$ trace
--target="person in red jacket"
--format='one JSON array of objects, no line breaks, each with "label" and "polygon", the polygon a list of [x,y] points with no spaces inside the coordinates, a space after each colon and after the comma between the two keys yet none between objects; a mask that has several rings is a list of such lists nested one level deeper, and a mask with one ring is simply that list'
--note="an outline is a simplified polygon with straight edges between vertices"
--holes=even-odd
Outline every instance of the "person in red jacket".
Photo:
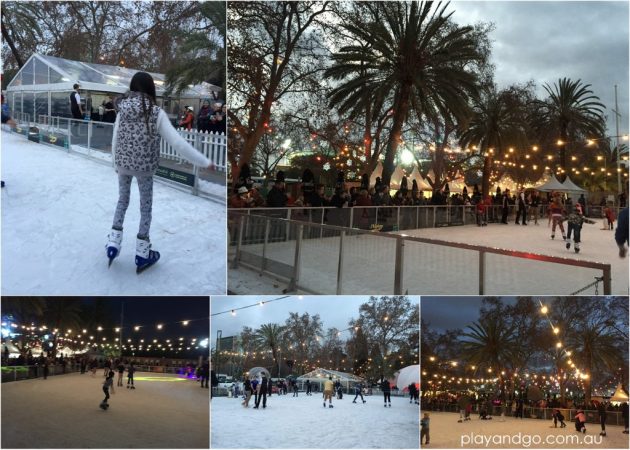
[{"label": "person in red jacket", "polygon": [[194,120],[193,107],[191,106],[186,106],[184,115],[183,116],[182,120],[179,124],[180,127],[185,127],[189,132],[192,128]]}]

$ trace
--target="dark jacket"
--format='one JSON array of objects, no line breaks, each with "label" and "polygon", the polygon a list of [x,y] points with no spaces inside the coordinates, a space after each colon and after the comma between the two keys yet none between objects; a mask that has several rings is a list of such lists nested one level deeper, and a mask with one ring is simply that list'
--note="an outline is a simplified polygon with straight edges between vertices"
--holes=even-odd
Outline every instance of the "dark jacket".
[{"label": "dark jacket", "polygon": [[629,238],[629,211],[628,206],[619,212],[617,228],[615,234],[615,240],[619,247],[628,242]]},{"label": "dark jacket", "polygon": [[284,190],[280,189],[275,186],[274,185],[267,195],[267,207],[286,207],[287,203],[287,196]]},{"label": "dark jacket", "polygon": [[391,389],[390,384],[388,380],[383,380],[381,383],[380,387],[383,392],[391,392]]}]

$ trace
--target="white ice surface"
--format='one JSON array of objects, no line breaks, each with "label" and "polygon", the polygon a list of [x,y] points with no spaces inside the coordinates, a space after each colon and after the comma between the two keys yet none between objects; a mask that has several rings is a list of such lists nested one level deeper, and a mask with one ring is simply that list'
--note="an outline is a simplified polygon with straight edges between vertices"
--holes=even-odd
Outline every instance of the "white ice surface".
[{"label": "white ice surface", "polygon": [[[581,252],[577,254],[571,249],[567,250],[558,230],[554,241],[550,239],[551,232],[545,219],[538,226],[531,224],[526,226],[491,224],[486,227],[471,225],[400,231],[401,234],[547,255],[565,258],[567,262],[582,260],[611,264],[612,294],[628,295],[628,259],[620,259],[612,231],[600,230],[601,223],[583,225]],[[479,295],[479,257],[477,251],[407,241],[404,248],[402,291],[411,294],[458,294]],[[595,276],[603,276],[600,270],[486,253],[484,295],[569,295],[592,283]],[[342,277],[342,294],[384,294],[393,292],[394,282],[395,240],[375,234],[345,237]],[[298,286],[307,291],[324,294],[336,293],[339,244],[338,236],[319,239],[303,239],[302,244],[302,256]],[[277,289],[261,291],[266,286],[254,278],[250,269],[239,269],[229,271],[229,290],[236,293],[275,294]],[[295,242],[268,243],[265,257],[292,267],[294,263]],[[262,244],[243,245],[242,251],[262,256]],[[595,287],[591,286],[579,295],[591,295],[595,293]],[[599,283],[599,295],[603,294],[603,284]]]},{"label": "white ice surface", "polygon": [[139,202],[136,181],[132,186],[131,201],[125,218],[125,233],[121,253],[108,270],[105,251],[106,237],[110,228],[118,196],[117,177],[112,167],[46,145],[29,142],[24,137],[2,131],[2,178],[7,184],[2,190],[2,295],[197,295],[224,294],[226,289],[225,232],[226,207],[158,182],[154,184],[153,220],[151,230],[153,248],[161,253],[161,259],[156,265],[139,275],[135,273],[135,241],[139,220]]},{"label": "white ice surface", "polygon": [[[477,416],[473,416],[471,421],[458,423],[459,414],[454,413],[430,412],[430,445],[422,444],[422,448],[450,448],[454,449],[469,448],[619,448],[629,448],[628,434],[622,434],[623,427],[607,425],[607,436],[601,441],[597,441],[601,430],[599,424],[586,423],[587,434],[575,432],[574,424],[568,419],[566,428],[553,428],[552,420],[530,419],[518,419],[511,417],[506,417],[503,423],[498,416],[486,421],[479,420]],[[520,432],[521,443],[537,442],[528,446],[516,443]],[[510,444],[500,444],[504,436],[510,436],[509,440]],[[474,443],[474,439],[478,442],[490,442],[489,445]],[[582,439],[579,441],[572,441],[568,439]]]},{"label": "white ice surface", "polygon": [[367,403],[352,403],[354,396],[345,395],[342,400],[333,399],[334,408],[323,407],[321,393],[314,393],[311,397],[300,393],[299,397],[273,395],[267,402],[267,409],[253,409],[253,396],[247,409],[241,406],[241,400],[224,397],[216,397],[211,400],[211,448],[292,448],[296,449],[309,448],[327,449],[336,448],[415,448],[419,447],[419,411],[417,405],[409,404],[408,398],[392,397],[392,408],[384,408],[382,396],[366,396]]},{"label": "white ice surface", "polygon": [[[2,448],[209,448],[209,392],[193,380],[164,381],[177,376],[140,372],[135,373],[136,390],[117,388],[109,401],[110,407],[106,412],[98,407],[104,396],[102,389],[102,370],[98,370],[94,378],[89,374],[70,374],[30,380],[2,383]],[[145,381],[138,379],[146,376],[155,377],[155,381]],[[122,382],[126,383],[126,373]]]}]

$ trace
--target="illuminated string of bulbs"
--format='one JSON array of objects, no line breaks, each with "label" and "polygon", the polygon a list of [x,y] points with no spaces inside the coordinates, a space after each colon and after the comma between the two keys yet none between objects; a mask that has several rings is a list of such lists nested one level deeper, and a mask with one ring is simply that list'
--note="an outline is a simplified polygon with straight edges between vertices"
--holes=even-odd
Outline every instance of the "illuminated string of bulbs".
[{"label": "illuminated string of bulbs", "polygon": [[[246,309],[259,306],[260,307],[270,303],[286,299],[292,296],[284,296],[280,297],[270,300],[260,301],[256,303],[249,305],[219,312],[211,314],[211,318],[212,317],[224,314],[231,314],[232,316],[236,316],[236,312],[240,310]],[[298,299],[303,299],[303,296],[298,296]]]},{"label": "illuminated string of bulbs", "polygon": [[[584,380],[589,378],[589,374],[586,373],[579,370],[571,359],[572,351],[566,349],[563,344],[559,339],[555,344],[555,348],[560,352],[560,358],[564,353],[568,358],[567,364],[576,371],[575,374],[576,377]],[[558,335],[560,332],[560,328],[555,325],[551,320],[549,316],[549,307],[543,304],[541,300],[539,300],[540,308],[540,312],[544,315],[548,322],[554,335]]]},{"label": "illuminated string of bulbs", "polygon": [[[122,330],[128,330],[139,331],[142,329],[154,328],[158,330],[163,330],[165,326],[168,326],[176,324],[180,324],[187,327],[189,323],[203,320],[208,321],[208,317],[205,318],[193,319],[162,323],[158,323],[153,325],[139,325],[105,328],[101,326],[97,326],[95,330],[98,332],[102,332],[113,331],[118,333]],[[33,322],[29,325],[21,325],[11,321],[4,321],[0,324],[4,327],[26,330],[31,331],[37,330],[41,331],[50,330],[50,334],[56,334],[60,331],[59,328],[53,328],[51,329],[45,325],[36,326]],[[82,328],[82,334],[88,334],[88,329],[86,328]],[[66,334],[70,334],[74,331],[68,328]]]}]

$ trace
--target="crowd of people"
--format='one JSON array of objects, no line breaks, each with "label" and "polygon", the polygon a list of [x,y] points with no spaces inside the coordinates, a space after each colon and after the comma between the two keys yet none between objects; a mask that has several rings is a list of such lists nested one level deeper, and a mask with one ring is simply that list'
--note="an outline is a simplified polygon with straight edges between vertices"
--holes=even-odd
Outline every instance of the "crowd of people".
[{"label": "crowd of people", "polygon": [[609,413],[620,413],[624,423],[623,434],[629,434],[629,406],[628,402],[614,404],[609,401],[600,401],[592,400],[589,405],[582,403],[569,401],[563,403],[557,398],[542,399],[534,402],[520,397],[507,401],[503,401],[485,396],[473,398],[467,395],[443,394],[437,397],[429,397],[423,398],[421,409],[425,412],[421,421],[421,443],[430,444],[430,413],[426,411],[444,411],[459,412],[458,424],[472,420],[471,416],[474,410],[478,415],[479,420],[492,420],[493,413],[500,415],[500,420],[504,421],[506,416],[523,419],[524,417],[535,418],[547,418],[547,414],[542,415],[538,412],[546,408],[550,410],[554,428],[567,428],[566,420],[572,420],[575,426],[575,432],[586,433],[587,416],[585,412],[591,411],[595,412],[601,429],[599,436],[607,436],[606,427]]},{"label": "crowd of people", "polygon": [[[551,204],[555,193],[549,192],[543,194],[533,189],[520,189],[516,192],[498,187],[495,192],[483,198],[478,185],[474,185],[471,193],[465,185],[461,192],[451,192],[448,183],[438,190],[427,192],[420,189],[415,179],[410,184],[404,176],[398,189],[392,196],[390,187],[377,177],[373,186],[367,174],[363,174],[359,186],[350,186],[345,180],[344,173],[340,172],[334,186],[327,186],[321,183],[315,183],[311,169],[305,169],[301,181],[291,190],[287,185],[284,171],[278,171],[270,189],[264,194],[262,187],[253,181],[249,166],[244,164],[230,198],[230,208],[276,207],[280,208],[293,207],[321,207],[402,206],[474,206],[481,205],[485,208],[493,206],[505,208],[509,211],[517,207],[515,224],[524,224],[532,220],[537,225],[543,209]],[[588,208],[599,206],[610,220],[614,222],[614,207],[604,196],[597,205],[590,198],[588,203],[583,193],[577,201],[586,213]],[[571,210],[573,205],[572,199],[565,194],[557,193],[564,206]],[[625,193],[619,195],[620,209],[625,207]],[[507,217],[501,220],[507,224]]]},{"label": "crowd of people", "polygon": [[[264,373],[260,373],[253,377],[244,377],[243,383],[233,382],[228,389],[228,394],[233,398],[242,400],[241,405],[248,409],[253,396],[253,409],[259,409],[262,404],[262,409],[267,408],[267,400],[274,393],[278,396],[291,394],[292,397],[299,397],[300,390],[307,396],[312,396],[314,392],[319,392],[320,383],[313,383],[308,379],[301,383],[294,376],[286,379],[273,379]],[[365,404],[364,395],[372,395],[372,388],[360,382],[356,383],[351,388],[347,387],[344,393],[344,387],[339,379],[334,381],[330,375],[321,385],[324,408],[328,400],[328,407],[332,408],[332,399],[342,400],[344,395],[354,395],[353,403],[357,403],[358,398]],[[389,381],[385,379],[377,384],[383,394],[384,406],[391,407],[391,391],[396,388],[391,386]],[[415,384],[411,383],[408,387],[409,403],[419,404],[419,391]]]},{"label": "crowd of people", "polygon": [[219,102],[215,102],[210,105],[210,100],[204,99],[196,117],[195,116],[193,106],[186,105],[179,121],[179,126],[185,128],[189,131],[195,128],[197,131],[211,133],[219,133],[226,134],[227,118],[227,106]]}]

